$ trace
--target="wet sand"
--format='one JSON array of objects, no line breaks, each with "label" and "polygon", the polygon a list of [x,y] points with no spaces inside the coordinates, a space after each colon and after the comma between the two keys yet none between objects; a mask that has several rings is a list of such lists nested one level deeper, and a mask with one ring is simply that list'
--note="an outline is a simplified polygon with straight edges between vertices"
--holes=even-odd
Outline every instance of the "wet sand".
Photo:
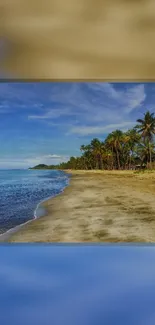
[{"label": "wet sand", "polygon": [[28,223],[10,236],[2,239],[7,242],[155,242],[155,172],[135,173],[131,171],[127,172],[119,171],[107,172],[95,171],[72,171],[72,175],[69,186],[59,195],[54,198],[48,200],[42,205],[48,210],[48,215],[32,221]]}]

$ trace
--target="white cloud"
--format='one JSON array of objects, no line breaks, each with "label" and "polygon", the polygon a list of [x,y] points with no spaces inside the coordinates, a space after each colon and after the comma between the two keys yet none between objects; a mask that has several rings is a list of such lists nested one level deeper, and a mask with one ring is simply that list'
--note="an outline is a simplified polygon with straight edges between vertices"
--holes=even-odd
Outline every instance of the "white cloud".
[{"label": "white cloud", "polygon": [[141,106],[143,103],[146,97],[145,89],[143,84],[139,85],[138,85],[129,89],[128,90],[126,93],[126,98],[124,98],[124,102],[126,100],[128,103],[127,107],[125,109],[126,112],[129,113],[134,109]]},{"label": "white cloud", "polygon": [[[44,120],[52,123],[52,120],[59,119],[60,123],[64,117],[72,119],[72,126],[69,127],[71,133],[76,133],[72,130],[78,130],[77,124],[84,125],[85,130],[92,130],[93,134],[96,129],[98,133],[102,132],[101,126],[104,130],[107,124],[107,133],[109,129],[109,125],[113,124],[113,120],[117,124],[127,123],[125,121],[133,122],[130,114],[136,109],[140,108],[146,98],[145,88],[143,84],[127,84],[126,87],[122,88],[111,83],[98,82],[94,83],[90,82],[86,83],[65,83],[60,85],[58,84],[51,88],[51,99],[56,104],[58,108],[48,108],[41,114],[29,115],[28,119]],[[83,130],[83,135],[86,134]]]},{"label": "white cloud", "polygon": [[69,109],[65,108],[60,108],[62,109],[58,108],[60,109],[49,109],[44,113],[40,115],[30,115],[29,114],[28,119],[46,119],[44,120],[49,119],[47,120],[52,119],[58,118],[58,117],[72,114],[72,113]]},{"label": "white cloud", "polygon": [[113,85],[114,84],[106,83],[93,83],[95,84],[90,84],[89,86],[92,90],[96,90],[108,95],[109,99],[111,99],[111,101],[115,100],[115,105],[117,106],[118,102],[121,105],[120,110],[123,109],[127,113],[131,112],[134,109],[141,106],[144,101],[146,97],[145,89],[144,84],[129,85],[126,89],[122,90],[116,90]]},{"label": "white cloud", "polygon": [[73,127],[70,131],[70,133],[73,133],[81,135],[102,134],[108,133],[113,131],[117,129],[124,131],[134,126],[135,124],[135,122],[122,122],[124,123],[116,124],[110,124],[106,126],[100,127],[87,126],[79,127]]},{"label": "white cloud", "polygon": [[51,83],[51,87],[48,84],[46,96],[46,106],[43,95],[39,94],[39,89],[35,83],[32,88],[26,88],[18,87],[18,84],[10,84],[4,83],[0,85],[0,96],[7,98],[7,102],[1,103],[0,110],[1,113],[7,112],[6,110],[10,108],[10,102],[15,99],[20,101],[16,106],[19,107],[23,110],[31,106],[33,113],[28,115],[28,120],[35,120],[48,125],[46,126],[63,127],[63,132],[85,135],[90,134],[101,134],[105,132],[111,132],[114,128],[118,128],[122,129],[128,125],[130,126],[136,122],[134,112],[140,108],[144,109],[143,105],[146,98],[146,92],[145,85],[137,83],[133,84],[126,83],[122,88],[119,84],[100,82],[85,82],[81,83]]},{"label": "white cloud", "polygon": [[109,83],[99,82],[95,82],[97,83],[89,83],[89,88],[93,89],[92,90],[106,93],[108,96],[108,97],[119,100],[120,96],[120,92],[119,92],[115,90],[113,85]]},{"label": "white cloud", "polygon": [[69,156],[63,156],[55,154],[48,154],[50,155],[46,155],[38,156],[34,157],[32,156],[28,158],[21,158],[11,157],[1,158],[0,161],[0,168],[25,168],[32,167],[39,164],[48,164],[46,165],[58,164],[62,162],[65,162],[69,160]]},{"label": "white cloud", "polygon": [[41,156],[47,159],[50,159],[53,158],[51,159],[56,158],[61,158],[62,156],[54,154],[50,155]]}]

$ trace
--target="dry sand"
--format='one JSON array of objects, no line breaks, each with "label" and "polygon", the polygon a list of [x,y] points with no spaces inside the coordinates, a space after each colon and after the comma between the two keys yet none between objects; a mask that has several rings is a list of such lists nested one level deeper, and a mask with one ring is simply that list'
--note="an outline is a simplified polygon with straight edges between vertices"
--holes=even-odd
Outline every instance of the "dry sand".
[{"label": "dry sand", "polygon": [[48,211],[48,215],[33,221],[27,224],[5,240],[11,242],[155,242],[155,172],[135,173],[131,171],[127,172],[106,172],[76,171],[72,171],[72,177],[69,185],[63,193],[54,198],[47,200],[44,204]]}]

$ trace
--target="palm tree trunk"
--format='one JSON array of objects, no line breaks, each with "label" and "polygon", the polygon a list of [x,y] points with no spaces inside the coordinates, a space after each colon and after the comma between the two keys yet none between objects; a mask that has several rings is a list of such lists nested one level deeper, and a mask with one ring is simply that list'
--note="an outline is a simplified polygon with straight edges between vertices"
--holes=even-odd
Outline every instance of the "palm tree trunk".
[{"label": "palm tree trunk", "polygon": [[99,168],[99,163],[98,156],[96,158],[96,168],[94,168],[98,170]]},{"label": "palm tree trunk", "polygon": [[129,171],[131,168],[131,160],[132,154],[130,152],[129,165]]},{"label": "palm tree trunk", "polygon": [[120,169],[120,163],[118,150],[116,148],[117,161],[118,165],[118,169]]},{"label": "palm tree trunk", "polygon": [[152,156],[151,149],[150,140],[149,142],[149,148],[150,162],[150,169],[152,169]]},{"label": "palm tree trunk", "polygon": [[89,161],[89,165],[91,170],[93,169],[91,162],[92,161]]},{"label": "palm tree trunk", "polygon": [[113,153],[114,149],[113,151],[113,145],[112,147],[112,171],[114,168],[114,151]]},{"label": "palm tree trunk", "polygon": [[100,159],[101,170],[103,170],[103,160],[101,156]]}]

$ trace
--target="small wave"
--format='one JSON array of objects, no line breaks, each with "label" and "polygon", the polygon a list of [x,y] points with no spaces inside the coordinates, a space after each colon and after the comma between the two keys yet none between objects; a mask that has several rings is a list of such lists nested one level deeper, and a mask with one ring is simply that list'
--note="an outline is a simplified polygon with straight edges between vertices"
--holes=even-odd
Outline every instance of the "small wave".
[{"label": "small wave", "polygon": [[[20,225],[46,214],[46,210],[42,207],[42,203],[47,200],[60,194],[69,183],[69,177],[60,171],[56,172],[51,172],[46,171],[46,178],[44,177],[45,175],[44,171],[40,171],[37,174],[36,171],[29,173],[29,171],[23,170],[23,172],[15,170],[10,172],[9,171],[10,175],[8,179],[8,173],[4,172],[4,173],[0,172],[0,183],[3,179],[3,184],[0,188],[0,228],[2,233],[19,226]],[[39,179],[38,174],[41,176],[41,172],[43,177]],[[12,182],[13,179],[14,185]]]},{"label": "small wave", "polygon": [[[42,200],[38,203],[36,208],[34,212],[34,218],[36,219],[40,217],[45,215],[47,211],[44,207],[41,206],[42,204],[48,200],[53,198],[58,195],[59,195],[64,192],[65,188],[69,185],[69,180],[66,176],[67,183],[66,186],[59,191],[60,192],[55,195],[51,196],[50,196],[47,198]],[[38,214],[41,214],[37,212],[39,211],[38,210],[41,208],[44,209],[44,210],[43,214],[38,216]]]}]

